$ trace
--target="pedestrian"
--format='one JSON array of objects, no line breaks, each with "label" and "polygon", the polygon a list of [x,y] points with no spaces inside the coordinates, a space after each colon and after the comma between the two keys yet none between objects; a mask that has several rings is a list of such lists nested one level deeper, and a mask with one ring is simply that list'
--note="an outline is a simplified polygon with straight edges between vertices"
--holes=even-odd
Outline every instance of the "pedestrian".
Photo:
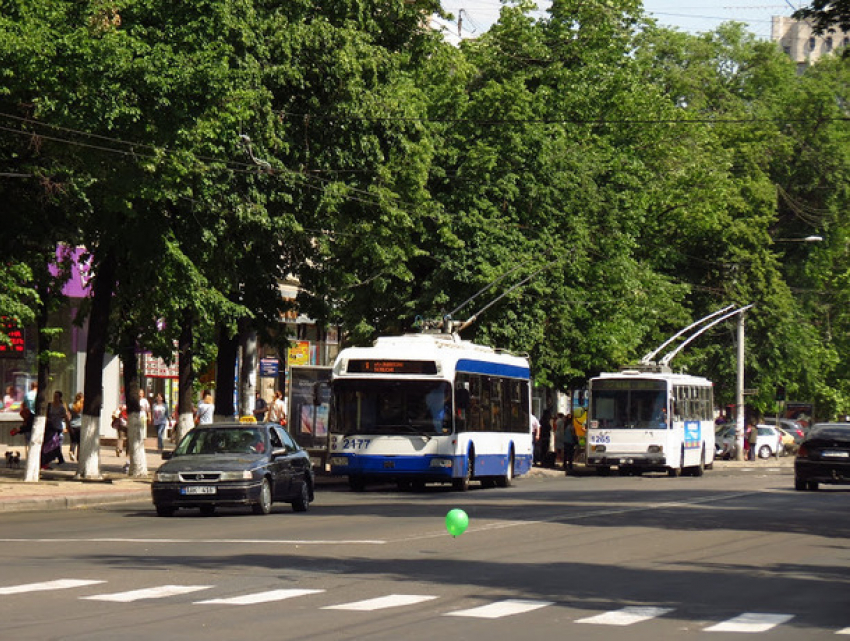
[{"label": "pedestrian", "polygon": [[5,395],[3,401],[3,410],[11,410],[17,399],[16,398],[15,387],[12,385],[7,386]]},{"label": "pedestrian", "polygon": [[747,443],[749,447],[747,460],[756,460],[757,456],[757,452],[758,429],[755,421],[751,419],[748,424],[746,433],[747,437]]},{"label": "pedestrian", "polygon": [[141,425],[141,437],[143,441],[147,436],[147,427],[151,422],[151,406],[145,395],[144,390],[140,388],[138,393],[139,397],[139,401]]},{"label": "pedestrian", "polygon": [[575,451],[578,440],[575,430],[572,414],[568,413],[564,418],[561,434],[561,445],[563,452],[564,468],[566,476],[572,474]]},{"label": "pedestrian", "polygon": [[268,408],[268,404],[265,400],[261,395],[258,390],[255,394],[255,404],[253,412],[255,418],[258,423],[263,421],[267,413]]},{"label": "pedestrian", "polygon": [[156,430],[158,451],[162,452],[164,448],[164,441],[166,436],[168,425],[168,408],[164,401],[162,394],[156,394],[151,411],[152,415],[152,424]]},{"label": "pedestrian", "polygon": [[540,428],[540,421],[534,414],[530,414],[530,431],[532,439],[532,447],[533,463],[537,463],[537,451]]},{"label": "pedestrian", "polygon": [[203,391],[202,398],[195,412],[195,425],[211,424],[213,423],[214,411],[215,408],[211,391],[207,389]]},{"label": "pedestrian", "polygon": [[53,401],[48,406],[47,417],[41,456],[41,469],[50,469],[49,464],[55,460],[62,466],[65,462],[62,450],[63,435],[70,419],[70,412],[63,400],[62,391],[54,391]]},{"label": "pedestrian", "polygon": [[29,409],[32,414],[35,414],[35,407],[38,387],[38,383],[34,381],[30,386],[30,390],[26,392],[25,399],[25,403]]},{"label": "pedestrian", "polygon": [[122,453],[127,450],[127,415],[126,406],[122,405],[112,413],[112,427],[117,431],[115,455],[120,457]]},{"label": "pedestrian", "polygon": [[285,403],[283,399],[283,394],[281,390],[276,390],[274,394],[274,399],[268,411],[267,421],[285,426],[287,423],[287,419]]},{"label": "pedestrian", "polygon": [[70,416],[68,429],[70,444],[69,457],[71,461],[78,460],[81,435],[82,420],[82,416],[84,401],[84,396],[82,392],[78,392],[75,396],[74,401],[70,407]]},{"label": "pedestrian", "polygon": [[550,467],[550,458],[552,435],[552,414],[551,410],[547,408],[543,413],[540,422],[540,437],[538,443],[538,461],[541,466],[546,467]]}]

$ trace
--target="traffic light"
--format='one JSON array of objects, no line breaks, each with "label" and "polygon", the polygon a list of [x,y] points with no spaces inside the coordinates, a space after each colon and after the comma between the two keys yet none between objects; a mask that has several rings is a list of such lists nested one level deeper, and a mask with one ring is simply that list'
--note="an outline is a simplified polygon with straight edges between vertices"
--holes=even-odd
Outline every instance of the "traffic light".
[{"label": "traffic light", "polygon": [[776,386],[775,399],[777,401],[785,401],[786,397],[786,390],[784,384],[779,384]]}]

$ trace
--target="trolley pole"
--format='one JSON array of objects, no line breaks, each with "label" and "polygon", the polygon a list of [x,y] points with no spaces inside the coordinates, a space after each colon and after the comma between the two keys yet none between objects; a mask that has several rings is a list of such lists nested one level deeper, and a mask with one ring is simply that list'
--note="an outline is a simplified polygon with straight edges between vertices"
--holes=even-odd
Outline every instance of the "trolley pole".
[{"label": "trolley pole", "polygon": [[744,459],[743,441],[744,437],[745,422],[744,417],[744,369],[745,347],[745,324],[744,313],[743,311],[738,315],[737,330],[737,373],[736,396],[736,429],[735,433],[736,447],[736,459],[740,461]]}]

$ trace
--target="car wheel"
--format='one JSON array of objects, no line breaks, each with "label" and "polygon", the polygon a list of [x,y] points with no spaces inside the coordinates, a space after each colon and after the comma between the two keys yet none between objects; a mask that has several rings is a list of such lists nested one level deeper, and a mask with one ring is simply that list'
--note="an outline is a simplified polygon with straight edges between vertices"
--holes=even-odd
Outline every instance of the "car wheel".
[{"label": "car wheel", "polygon": [[156,505],[155,507],[157,515],[161,517],[171,517],[175,512],[175,508],[168,506],[160,505]]},{"label": "car wheel", "polygon": [[253,512],[260,515],[266,515],[271,512],[272,498],[271,486],[268,479],[264,478],[262,481],[260,492],[259,501],[252,506]]},{"label": "car wheel", "polygon": [[200,507],[200,514],[207,517],[215,515],[215,506],[211,505],[204,505]]},{"label": "car wheel", "polygon": [[819,487],[819,483],[815,481],[808,481],[807,483],[807,487],[809,491],[818,491]]},{"label": "car wheel", "polygon": [[806,481],[798,477],[795,477],[794,485],[795,491],[804,491],[807,489],[808,485]]},{"label": "car wheel", "polygon": [[310,499],[311,493],[309,483],[305,481],[300,484],[300,494],[292,504],[293,511],[298,512],[304,512],[308,511],[310,504]]},{"label": "car wheel", "polygon": [[496,478],[496,485],[499,487],[509,487],[512,483],[514,472],[514,454],[512,450],[509,453],[506,473],[502,476]]},{"label": "car wheel", "polygon": [[764,445],[759,448],[758,453],[758,457],[762,459],[768,459],[771,455],[771,449],[769,445]]}]

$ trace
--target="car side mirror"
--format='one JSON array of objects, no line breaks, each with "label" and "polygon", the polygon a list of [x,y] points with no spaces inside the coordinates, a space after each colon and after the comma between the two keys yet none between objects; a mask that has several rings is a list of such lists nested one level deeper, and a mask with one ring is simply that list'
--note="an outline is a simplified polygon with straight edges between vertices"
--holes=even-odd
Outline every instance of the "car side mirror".
[{"label": "car side mirror", "polygon": [[164,460],[168,460],[172,459],[173,455],[173,450],[163,450],[161,453],[161,459]]}]

